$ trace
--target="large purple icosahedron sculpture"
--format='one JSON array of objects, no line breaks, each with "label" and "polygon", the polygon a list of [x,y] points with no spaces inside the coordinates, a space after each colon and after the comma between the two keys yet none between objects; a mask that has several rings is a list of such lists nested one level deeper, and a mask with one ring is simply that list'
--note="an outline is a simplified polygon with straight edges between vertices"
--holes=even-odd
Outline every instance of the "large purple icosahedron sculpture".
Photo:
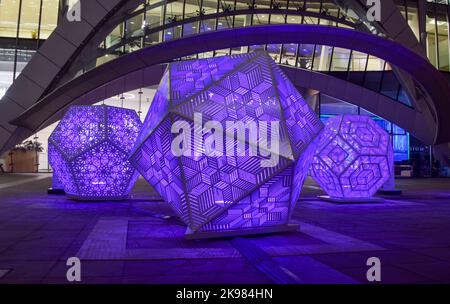
[{"label": "large purple icosahedron sculpture", "polygon": [[394,165],[393,156],[393,150],[388,133],[368,116],[350,115],[329,118],[321,135],[315,157],[311,166],[310,174],[322,188],[331,198],[356,200],[371,198],[389,179],[393,171],[390,167]]},{"label": "large purple icosahedron sculpture", "polygon": [[[171,63],[163,77],[145,121],[143,129],[130,161],[188,226],[187,238],[211,237],[234,234],[260,233],[290,229],[289,220],[297,201],[315,149],[314,141],[324,126],[293,85],[265,52],[254,53]],[[268,159],[261,137],[252,141],[249,136],[240,136],[225,127],[228,122],[257,123],[258,132],[264,131],[263,122],[270,126],[279,122],[279,148],[276,153],[279,159],[270,166],[262,166],[262,161]],[[195,145],[195,135],[205,139],[212,134],[202,123],[214,121],[224,128],[223,140],[214,141],[216,152],[224,152],[212,155],[206,153],[206,145]],[[171,146],[179,134],[178,122],[194,131],[185,135],[186,145],[192,148],[192,154],[176,156]],[[234,141],[233,149],[243,142],[246,153],[231,155],[225,151],[228,140]],[[260,145],[257,155],[250,154],[251,147]],[[202,117],[199,127],[194,118],[200,113]]]},{"label": "large purple icosahedron sculpture", "polygon": [[116,200],[125,199],[138,178],[138,173],[130,163],[128,157],[142,127],[142,123],[134,110],[120,108],[101,105],[103,106],[72,106],[67,112],[49,138],[49,162],[68,196],[78,200]]}]

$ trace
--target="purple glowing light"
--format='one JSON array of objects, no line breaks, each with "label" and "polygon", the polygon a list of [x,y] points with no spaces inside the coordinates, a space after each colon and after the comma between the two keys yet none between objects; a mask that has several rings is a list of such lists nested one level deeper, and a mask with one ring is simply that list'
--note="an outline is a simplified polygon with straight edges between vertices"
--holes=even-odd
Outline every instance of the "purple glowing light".
[{"label": "purple glowing light", "polygon": [[[315,149],[314,141],[323,125],[292,84],[266,53],[259,52],[246,54],[177,62],[170,64],[161,82],[144,123],[143,129],[130,160],[136,168],[181,218],[192,232],[226,232],[249,228],[270,227],[288,224],[293,208],[296,203]],[[223,151],[224,156],[174,156],[171,146],[175,136],[171,131],[172,123],[184,120],[193,128],[194,113],[202,113],[204,120],[213,120],[224,124],[228,121],[280,121],[280,139],[279,162],[272,167],[261,167],[260,162],[263,155],[229,156]],[[246,149],[251,145],[245,137]]]},{"label": "purple glowing light", "polygon": [[55,190],[64,190],[64,186],[60,180],[56,172],[53,172],[52,181],[52,189]]},{"label": "purple glowing light", "polygon": [[68,196],[81,200],[112,200],[126,198],[138,177],[138,173],[130,164],[128,157],[141,129],[142,124],[135,111],[126,109],[108,106],[72,106],[65,115],[49,138],[49,162]]},{"label": "purple glowing light", "polygon": [[328,120],[320,138],[317,151],[310,169],[311,175],[322,188],[330,197],[341,198],[370,198],[388,181],[392,174],[393,158],[393,150],[390,140],[389,134],[368,116],[345,115],[333,117]]}]

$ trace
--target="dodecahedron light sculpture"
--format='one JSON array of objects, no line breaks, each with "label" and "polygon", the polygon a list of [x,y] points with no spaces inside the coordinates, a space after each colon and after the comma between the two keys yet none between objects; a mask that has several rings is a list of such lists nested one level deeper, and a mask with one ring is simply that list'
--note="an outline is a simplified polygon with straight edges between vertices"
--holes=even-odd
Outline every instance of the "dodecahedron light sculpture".
[{"label": "dodecahedron light sculpture", "polygon": [[132,110],[102,105],[103,106],[71,106],[49,138],[49,161],[55,173],[62,184],[67,195],[78,200],[117,200],[126,198],[139,176],[137,172],[128,160],[129,154],[136,141],[142,126],[141,122],[136,112]]},{"label": "dodecahedron light sculpture", "polygon": [[[254,53],[171,63],[162,79],[144,123],[143,129],[131,158],[131,162],[188,226],[188,232],[196,237],[200,235],[219,235],[233,233],[255,233],[274,230],[287,225],[298,198],[315,149],[314,142],[323,126],[319,119],[292,84],[266,53]],[[225,128],[227,123],[256,124],[254,130],[271,136],[276,133],[271,125],[279,124],[279,148],[275,153],[269,144],[260,137],[256,140],[251,140],[249,127],[243,137]],[[198,145],[197,137],[205,141],[214,132],[206,127],[208,122],[216,122],[215,134],[223,126],[223,138],[213,142],[217,154],[208,154],[206,145]],[[192,131],[184,134],[185,144],[193,149],[191,155],[175,155],[172,145],[180,136],[179,123]],[[270,158],[264,149],[264,143],[278,159],[269,166],[263,166],[262,161]],[[228,140],[235,143],[231,146],[234,152],[243,143],[242,154],[230,155],[226,149]],[[251,153],[251,148],[259,147],[257,155]],[[200,124],[197,118],[200,113]]]},{"label": "dodecahedron light sculpture", "polygon": [[390,167],[394,165],[393,156],[393,150],[388,133],[368,116],[351,115],[335,116],[327,120],[325,127],[320,137],[319,144],[310,171],[312,177],[331,198],[363,199],[372,197],[389,179],[393,171]]}]

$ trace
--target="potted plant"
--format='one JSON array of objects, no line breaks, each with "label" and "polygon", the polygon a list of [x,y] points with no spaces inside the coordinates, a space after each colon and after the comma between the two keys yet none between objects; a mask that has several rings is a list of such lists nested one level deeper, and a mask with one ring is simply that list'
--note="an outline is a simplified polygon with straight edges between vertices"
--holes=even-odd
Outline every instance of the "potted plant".
[{"label": "potted plant", "polygon": [[8,166],[7,171],[14,173],[29,173],[38,172],[39,162],[39,153],[44,151],[42,144],[36,140],[27,140],[22,143],[17,145],[10,151],[9,156],[10,157]]}]

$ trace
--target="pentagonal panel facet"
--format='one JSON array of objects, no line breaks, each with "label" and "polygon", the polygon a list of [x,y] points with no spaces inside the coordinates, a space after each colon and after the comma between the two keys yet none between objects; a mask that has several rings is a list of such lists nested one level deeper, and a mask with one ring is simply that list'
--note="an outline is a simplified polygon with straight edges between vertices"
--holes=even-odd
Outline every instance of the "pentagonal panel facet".
[{"label": "pentagonal panel facet", "polygon": [[133,147],[141,130],[142,123],[134,110],[119,108],[114,108],[112,107],[107,109],[107,116],[106,120],[107,124],[107,136],[108,140],[118,148],[128,155]]},{"label": "pentagonal panel facet", "polygon": [[77,183],[79,192],[78,196],[87,197],[94,200],[106,197],[112,199],[124,197],[130,190],[130,185],[135,183],[137,176],[135,170],[127,160],[128,155],[122,152],[109,142],[105,141],[83,153],[72,161],[73,176]]},{"label": "pentagonal panel facet", "polygon": [[52,133],[49,139],[54,145],[58,147],[66,159],[71,159],[102,141],[106,138],[105,117],[105,110],[100,107],[84,107],[82,111],[81,109],[76,107],[71,107]]},{"label": "pentagonal panel facet", "polygon": [[73,178],[72,172],[73,172],[71,168],[70,163],[53,143],[49,141],[48,148],[48,158],[53,169],[54,173],[58,178],[67,194],[74,194],[74,195],[78,193],[78,189],[76,184]]}]

